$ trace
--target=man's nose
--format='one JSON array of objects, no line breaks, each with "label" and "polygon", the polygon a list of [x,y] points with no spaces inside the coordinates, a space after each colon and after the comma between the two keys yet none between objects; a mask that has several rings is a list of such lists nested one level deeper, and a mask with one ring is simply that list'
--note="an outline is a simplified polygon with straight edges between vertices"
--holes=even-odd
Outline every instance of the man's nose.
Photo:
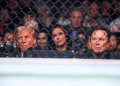
[{"label": "man's nose", "polygon": [[43,43],[43,40],[41,40],[40,43]]},{"label": "man's nose", "polygon": [[78,22],[78,18],[77,19],[76,17],[75,22]]},{"label": "man's nose", "polygon": [[96,45],[99,45],[100,43],[100,41],[98,39],[96,42]]},{"label": "man's nose", "polygon": [[25,43],[26,41],[25,37],[24,36],[22,42]]}]

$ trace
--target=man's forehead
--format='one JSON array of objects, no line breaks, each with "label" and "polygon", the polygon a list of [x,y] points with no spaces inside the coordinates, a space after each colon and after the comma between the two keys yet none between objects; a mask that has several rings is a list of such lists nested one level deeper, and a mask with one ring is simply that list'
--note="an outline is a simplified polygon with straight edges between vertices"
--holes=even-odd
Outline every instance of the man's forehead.
[{"label": "man's forehead", "polygon": [[92,33],[92,37],[107,37],[107,32],[102,30],[96,30]]},{"label": "man's forehead", "polygon": [[82,15],[81,11],[74,11],[73,10],[72,15],[76,15],[77,14]]},{"label": "man's forehead", "polygon": [[14,35],[12,33],[8,32],[7,31],[6,35]]},{"label": "man's forehead", "polygon": [[25,35],[30,34],[31,31],[27,29],[23,29],[19,31],[18,31],[17,35]]},{"label": "man's forehead", "polygon": [[45,34],[47,33],[40,33],[39,36],[43,36],[42,37],[47,35]]}]

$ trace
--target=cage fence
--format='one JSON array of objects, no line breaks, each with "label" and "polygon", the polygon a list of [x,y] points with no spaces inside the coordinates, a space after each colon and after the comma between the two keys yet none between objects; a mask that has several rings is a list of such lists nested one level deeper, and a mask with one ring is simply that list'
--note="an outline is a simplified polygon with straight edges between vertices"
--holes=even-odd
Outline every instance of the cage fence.
[{"label": "cage fence", "polygon": [[120,43],[119,38],[120,40],[120,1],[118,0],[63,0],[1,0],[0,3],[0,57],[31,57],[52,58],[99,58],[112,59],[119,58]]}]

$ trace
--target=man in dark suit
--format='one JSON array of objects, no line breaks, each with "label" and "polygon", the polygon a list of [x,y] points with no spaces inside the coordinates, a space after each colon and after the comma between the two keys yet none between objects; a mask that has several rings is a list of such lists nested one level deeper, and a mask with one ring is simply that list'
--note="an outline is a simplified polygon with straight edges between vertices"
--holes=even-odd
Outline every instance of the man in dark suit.
[{"label": "man in dark suit", "polygon": [[83,9],[79,7],[74,7],[76,8],[72,8],[70,11],[70,15],[71,14],[69,21],[70,19],[70,23],[71,25],[68,31],[70,34],[71,38],[74,38],[77,34],[78,32],[82,32],[83,30],[82,24],[83,22],[82,15],[82,11]]},{"label": "man in dark suit", "polygon": [[16,55],[19,57],[27,57],[25,56],[31,57],[35,57],[38,55],[33,51],[35,50],[34,45],[36,43],[36,39],[34,35],[35,35],[35,31],[32,26],[31,26],[27,25],[29,26],[24,27],[26,26],[21,26],[16,29],[14,33],[15,33],[17,44],[19,48],[18,52],[20,52]]},{"label": "man in dark suit", "polygon": [[107,47],[109,44],[110,40],[110,36],[109,32],[108,32],[103,29],[99,30],[97,30],[93,31],[90,37],[91,50],[87,51],[85,54],[85,58],[98,59],[116,59],[114,58],[118,57],[118,53],[114,52],[108,51],[108,47]]}]

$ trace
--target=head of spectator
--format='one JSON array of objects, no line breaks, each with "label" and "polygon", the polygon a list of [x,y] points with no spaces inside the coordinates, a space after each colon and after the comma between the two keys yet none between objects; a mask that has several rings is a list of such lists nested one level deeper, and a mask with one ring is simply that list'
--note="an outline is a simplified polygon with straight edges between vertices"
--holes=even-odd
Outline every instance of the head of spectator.
[{"label": "head of spectator", "polygon": [[21,0],[20,1],[18,0],[19,1],[18,5],[21,6],[23,6],[24,8],[25,5],[29,7],[32,7],[31,2],[28,0],[23,0],[25,1]]},{"label": "head of spectator", "polygon": [[120,18],[118,18],[114,20],[110,23],[109,28],[111,32],[120,32]]},{"label": "head of spectator", "polygon": [[30,9],[29,7],[25,7],[21,9],[22,11],[17,15],[22,19],[22,23],[24,23],[20,25],[23,25],[27,22],[31,20],[36,21],[37,21],[37,16],[38,18],[37,11],[34,9]]},{"label": "head of spectator", "polygon": [[83,0],[82,3],[83,6],[86,11],[88,10],[86,9],[88,9],[90,5],[88,1],[87,0]]},{"label": "head of spectator", "polygon": [[4,43],[8,41],[13,42],[14,38],[14,36],[12,32],[11,31],[7,31],[3,34],[5,34],[3,40]]},{"label": "head of spectator", "polygon": [[67,40],[66,36],[66,32],[63,27],[59,26],[56,26],[52,31],[52,35],[53,41],[55,45],[55,50],[63,50],[61,51],[67,50],[68,47],[67,46],[66,40]]},{"label": "head of spectator", "polygon": [[118,36],[119,40],[118,41],[118,47],[117,47],[120,52],[120,36]]},{"label": "head of spectator", "polygon": [[120,0],[117,0],[118,4],[117,10],[120,15],[120,7],[119,9],[120,5]]},{"label": "head of spectator", "polygon": [[101,11],[102,15],[104,20],[107,20],[111,15],[112,11],[111,7],[111,3],[107,1],[103,2],[103,3]]},{"label": "head of spectator", "polygon": [[109,43],[110,34],[106,31],[104,30],[97,30],[93,31],[93,33],[91,35],[90,42],[93,55],[94,58],[99,59],[103,58],[103,57],[107,51],[107,47]]},{"label": "head of spectator", "polygon": [[[52,7],[53,4],[48,2],[45,0],[43,1],[39,1],[36,5],[36,9],[38,13],[38,18],[41,23],[45,25],[46,29],[51,29],[51,28],[56,22],[56,20],[53,16],[54,14],[53,10],[54,12],[54,7]],[[47,4],[44,4],[45,3]],[[52,24],[52,25],[51,26],[51,24]]]},{"label": "head of spectator", "polygon": [[37,43],[41,45],[42,47],[46,49],[47,47],[48,49],[47,45],[47,41],[48,39],[47,32],[45,31],[40,31],[40,33],[38,33],[37,39]]},{"label": "head of spectator", "polygon": [[35,15],[31,12],[30,12],[24,16],[23,21],[25,23],[31,20],[36,21]]},{"label": "head of spectator", "polygon": [[35,43],[36,43],[35,35],[34,37],[35,32],[33,28],[34,27],[28,26],[24,27],[26,26],[20,26],[15,30],[14,34],[15,33],[17,44],[21,51],[26,51],[27,49],[32,47],[33,48]]},{"label": "head of spectator", "polygon": [[71,14],[70,18],[70,22],[72,26],[75,30],[77,30],[81,27],[83,22],[82,15],[82,8],[80,7],[74,7],[76,8],[72,8],[70,11],[70,16]]},{"label": "head of spectator", "polygon": [[[43,23],[44,20],[42,19],[47,19],[47,18],[51,17],[51,16],[50,10],[51,11],[50,7],[51,9],[51,5],[52,4],[48,3],[44,0],[45,1],[40,1],[36,4],[36,8],[35,8],[38,12],[38,16],[39,14],[38,18],[43,24],[44,22]],[[45,2],[46,4],[47,5],[44,4]]]},{"label": "head of spectator", "polygon": [[5,9],[1,9],[0,12],[0,19],[2,23],[8,23],[10,19],[9,11],[6,7]]},{"label": "head of spectator", "polygon": [[117,42],[117,37],[113,34],[112,36],[111,34],[110,41],[108,47],[109,50],[112,51],[117,51],[118,41]]},{"label": "head of spectator", "polygon": [[9,0],[9,7],[12,9],[17,9],[18,7],[18,1],[20,0]]},{"label": "head of spectator", "polygon": [[11,10],[11,15],[16,14],[17,14],[19,10],[19,5],[18,7],[19,0],[9,0],[8,4],[9,2],[9,6]]},{"label": "head of spectator", "polygon": [[25,26],[32,26],[35,31],[35,35],[37,38],[38,33],[40,32],[39,29],[40,31],[38,23],[36,21],[32,20],[28,21],[25,23]]},{"label": "head of spectator", "polygon": [[82,51],[86,51],[86,40],[87,42],[86,37],[84,34],[85,33],[78,33],[74,39],[73,45],[72,46],[74,51],[77,52]]},{"label": "head of spectator", "polygon": [[90,37],[88,37],[87,46],[88,49],[91,49],[91,46]]},{"label": "head of spectator", "polygon": [[0,42],[4,41],[3,40],[4,35],[2,34],[0,34]]},{"label": "head of spectator", "polygon": [[92,3],[88,11],[91,17],[91,18],[96,19],[99,17],[99,4],[97,3]]}]

